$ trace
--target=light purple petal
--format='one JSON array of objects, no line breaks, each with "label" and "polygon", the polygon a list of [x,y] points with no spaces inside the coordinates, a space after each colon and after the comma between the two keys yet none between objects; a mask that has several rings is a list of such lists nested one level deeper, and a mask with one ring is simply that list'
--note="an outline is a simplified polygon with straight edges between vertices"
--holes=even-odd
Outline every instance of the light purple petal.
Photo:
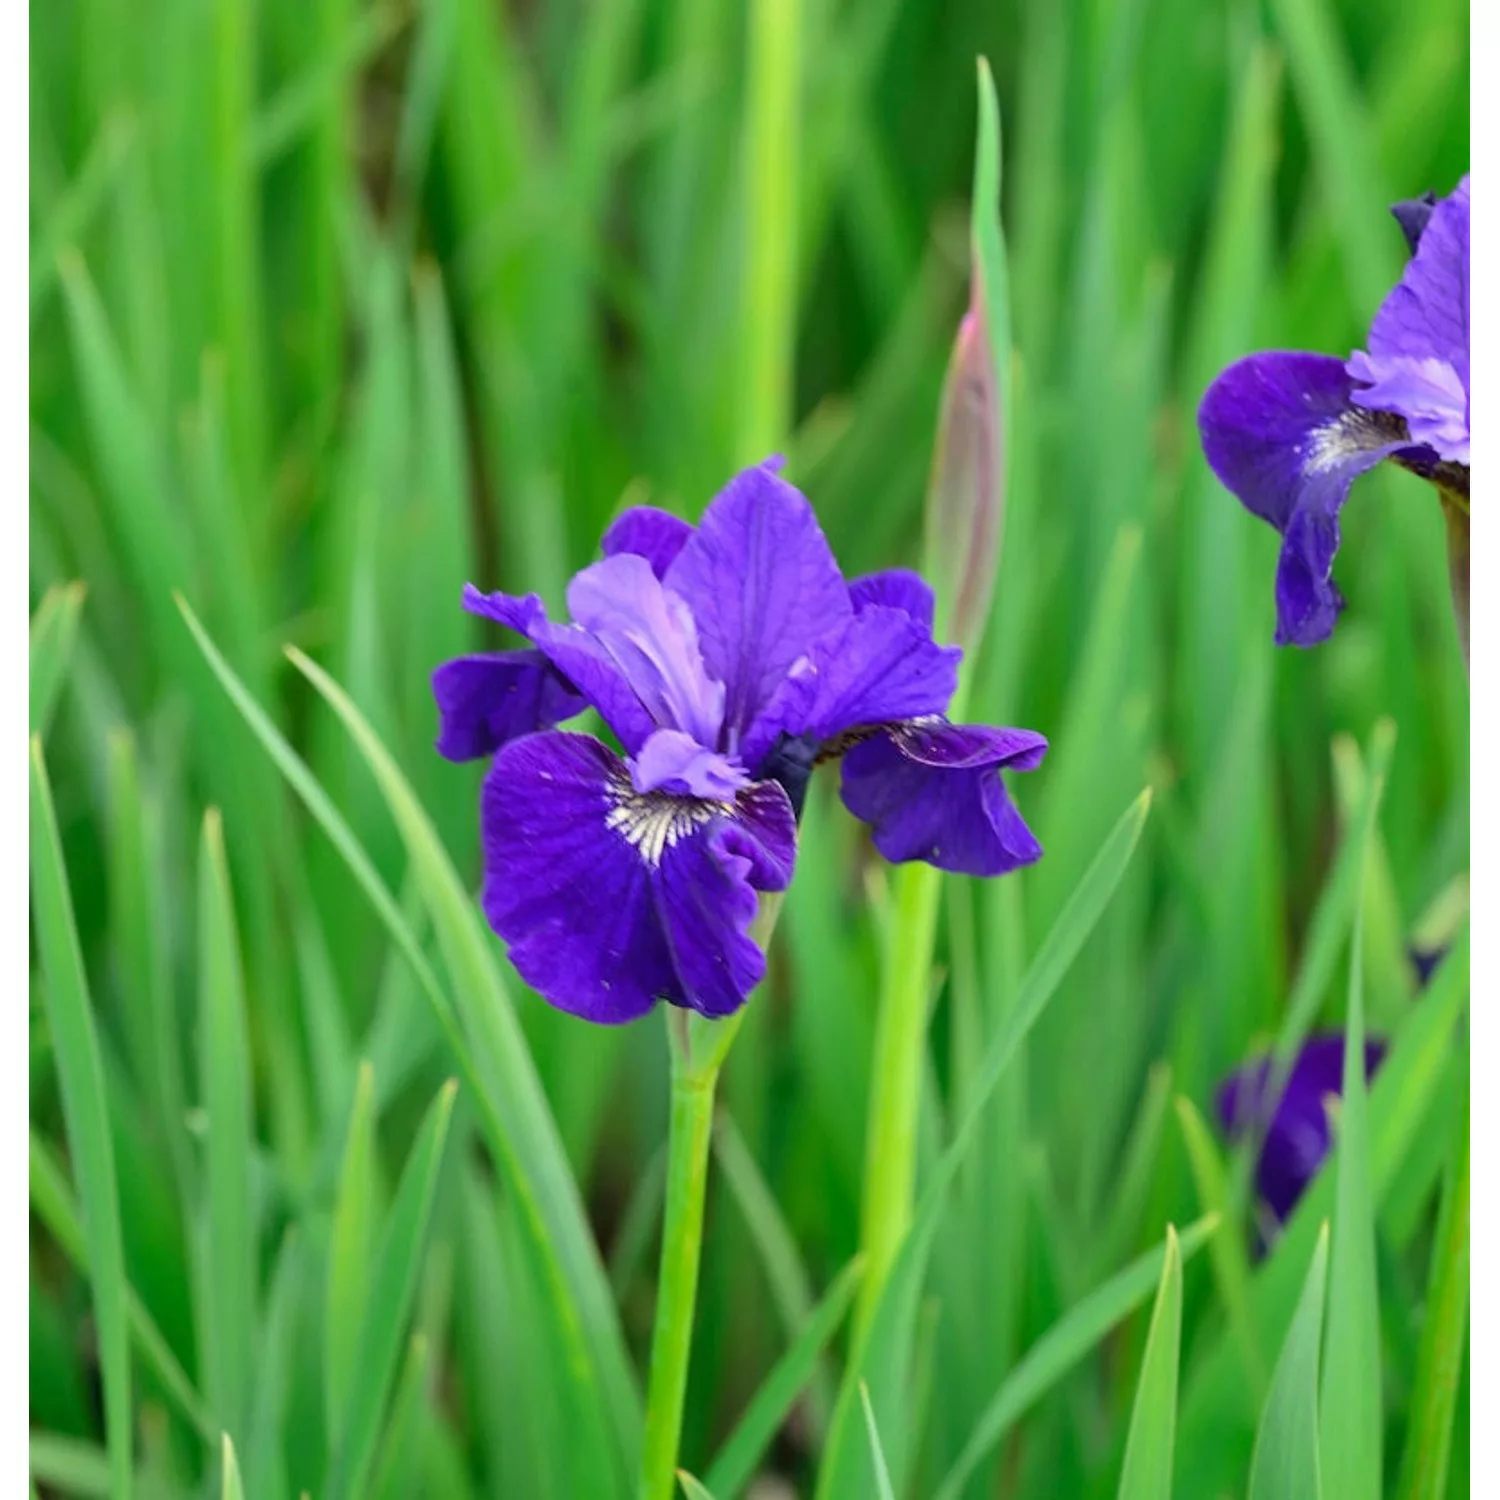
[{"label": "light purple petal", "polygon": [[1469,179],[1466,174],[1453,194],[1437,203],[1421,232],[1420,241],[1399,282],[1383,303],[1370,329],[1368,353],[1357,353],[1348,364],[1351,378],[1363,383],[1352,395],[1357,405],[1405,417],[1414,442],[1430,445],[1444,460],[1469,464]]},{"label": "light purple petal", "polygon": [[[1009,798],[999,768],[1008,762],[1021,769],[1035,765],[1046,743],[1035,744],[1041,738],[1022,731],[987,731],[996,737],[986,755],[979,753],[978,728],[961,727],[945,750],[944,725],[926,728],[921,746],[925,761],[902,752],[902,732],[883,733],[853,747],[843,759],[842,799],[853,814],[871,826],[876,848],[893,863],[919,859],[948,871],[979,876],[1000,875],[1039,859],[1042,849]],[[939,755],[951,753],[954,765],[939,764]]]},{"label": "light purple petal", "polygon": [[626,510],[607,528],[600,547],[606,557],[622,554],[633,554],[646,558],[657,578],[662,578],[694,530],[690,523],[675,515],[655,507],[637,506]]},{"label": "light purple petal", "polygon": [[604,646],[580,626],[550,622],[539,595],[516,596],[500,593],[485,594],[466,584],[463,599],[466,610],[493,620],[528,638],[576,690],[599,711],[629,753],[637,752],[656,728],[653,718]]},{"label": "light purple petal", "polygon": [[712,800],[732,800],[738,792],[749,785],[749,779],[739,765],[716,752],[704,748],[690,736],[678,730],[662,729],[654,733],[630,765],[632,783],[638,792],[660,790]]},{"label": "light purple petal", "polygon": [[568,586],[568,606],[575,620],[603,646],[658,725],[680,729],[708,748],[716,747],[724,714],[725,688],[706,673],[695,622],[685,602],[672,590],[665,587],[642,556],[622,553],[583,569]]},{"label": "light purple petal", "polygon": [[676,991],[675,973],[658,918],[650,870],[637,848],[608,821],[631,786],[623,763],[601,743],[588,736],[552,731],[514,740],[500,751],[484,783],[481,814],[485,869],[482,904],[491,926],[509,945],[511,960],[524,980],[557,1007],[592,1021],[614,1024],[631,1020],[647,1012],[657,997]]},{"label": "light purple petal", "polygon": [[961,649],[937,645],[928,629],[906,612],[884,605],[869,605],[813,644],[749,731],[744,747],[745,762],[753,767],[783,732],[827,742],[852,729],[944,713],[956,688]]},{"label": "light purple petal", "polygon": [[897,568],[866,575],[849,582],[850,594],[856,613],[875,604],[903,610],[931,633],[935,615],[935,598],[933,590],[921,576],[911,570]]},{"label": "light purple petal", "polygon": [[748,933],[758,908],[756,889],[783,889],[790,879],[795,846],[795,828],[790,806],[780,787],[767,782],[742,795],[739,816],[720,819],[665,849],[657,876],[657,901],[685,1004],[708,1016],[724,1016],[738,1009],[765,974],[765,955]]},{"label": "light purple petal", "polygon": [[812,643],[853,613],[849,591],[806,498],[776,475],[777,459],[739,473],[709,506],[700,524],[667,573],[666,584],[686,602],[697,624],[700,646],[709,675],[726,685],[723,749],[736,754],[747,731],[795,662],[805,655]]},{"label": "light purple petal", "polygon": [[1220,480],[1251,510],[1283,534],[1284,542],[1277,573],[1278,644],[1311,645],[1327,637],[1343,603],[1330,575],[1339,540],[1338,515],[1354,479],[1385,457],[1411,446],[1404,430],[1395,419],[1351,404],[1351,382],[1339,360],[1315,354],[1270,352],[1244,358],[1224,371],[1208,390],[1198,412],[1205,457]]},{"label": "light purple petal", "polygon": [[586,705],[538,650],[468,655],[442,663],[432,674],[432,687],[441,717],[436,750],[450,761],[460,762],[488,756],[511,739],[553,726],[582,712]]}]

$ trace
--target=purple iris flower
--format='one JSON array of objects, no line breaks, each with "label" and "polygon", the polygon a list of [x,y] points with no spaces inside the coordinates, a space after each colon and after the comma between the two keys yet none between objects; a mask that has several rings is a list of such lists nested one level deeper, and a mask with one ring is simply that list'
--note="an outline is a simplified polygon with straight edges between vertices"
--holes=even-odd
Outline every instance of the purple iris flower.
[{"label": "purple iris flower", "polygon": [[[1271,1060],[1266,1058],[1238,1070],[1220,1087],[1216,1102],[1218,1117],[1232,1140],[1250,1137],[1261,1141],[1256,1177],[1258,1193],[1278,1223],[1285,1222],[1329,1151],[1331,1137],[1326,1101],[1341,1094],[1344,1054],[1343,1033],[1310,1037],[1292,1065],[1278,1103],[1271,1098]],[[1369,1038],[1365,1044],[1365,1078],[1372,1077],[1384,1056],[1384,1044]]]},{"label": "purple iris flower", "polygon": [[[778,476],[779,458],[738,474],[708,507],[699,526],[646,506],[624,512],[603,536],[603,558],[575,576],[566,592],[570,623],[551,622],[539,597],[465,590],[464,606],[521,634],[528,648],[447,661],[432,677],[442,722],[437,750],[451,760],[495,756],[482,790],[483,909],[523,978],[556,1006],[596,1022],[619,1023],[644,1015],[659,998],[717,1017],[736,1011],[763,975],[766,958],[749,933],[759,893],[784,891],[793,876],[799,809],[815,765],[842,758],[843,799],[891,861],[923,860],[946,870],[993,876],[1037,860],[1042,850],[1007,795],[999,769],[1032,770],[1047,744],[1032,731],[953,725],[945,719],[962,652],[933,640],[933,593],[917,575],[900,569],[846,582],[805,496]],[[553,728],[592,705],[624,751],[621,755],[594,737]]]},{"label": "purple iris flower", "polygon": [[1330,575],[1340,538],[1339,513],[1355,478],[1386,458],[1432,481],[1467,516],[1470,465],[1469,274],[1470,188],[1467,174],[1448,198],[1412,200],[1393,209],[1413,252],[1400,280],[1376,314],[1365,349],[1345,361],[1309,352],[1264,352],[1244,358],[1221,373],[1202,400],[1198,420],[1205,454],[1216,475],[1252,512],[1273,525],[1284,538],[1276,577],[1277,643],[1310,646],[1327,638],[1344,602]]}]

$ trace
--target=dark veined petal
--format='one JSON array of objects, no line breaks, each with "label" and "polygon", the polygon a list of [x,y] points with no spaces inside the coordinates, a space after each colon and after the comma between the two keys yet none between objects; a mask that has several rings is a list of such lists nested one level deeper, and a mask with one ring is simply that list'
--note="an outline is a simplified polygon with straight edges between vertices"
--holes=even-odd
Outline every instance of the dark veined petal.
[{"label": "dark veined petal", "polygon": [[1400,280],[1380,308],[1371,327],[1367,352],[1356,353],[1349,362],[1349,374],[1358,384],[1351,397],[1360,407],[1394,413],[1406,419],[1413,441],[1432,447],[1445,461],[1469,464],[1469,179],[1466,174],[1453,194],[1435,204]]},{"label": "dark veined petal", "polygon": [[723,749],[738,754],[745,734],[791,668],[820,637],[853,613],[849,590],[805,496],[777,476],[779,458],[739,473],[712,503],[668,571],[665,583],[686,602],[696,622],[703,658],[710,676],[726,685]]},{"label": "dark veined petal", "polygon": [[461,762],[488,756],[511,739],[556,725],[582,712],[586,705],[538,650],[469,655],[444,662],[432,673],[432,687],[441,718],[436,750],[450,761]]},{"label": "dark veined petal", "polygon": [[659,909],[685,1003],[708,1016],[724,1016],[738,1009],[765,974],[766,956],[748,934],[758,906],[755,891],[781,891],[789,884],[795,855],[795,821],[785,793],[776,783],[762,783],[739,794],[734,817],[721,817],[667,848],[662,855],[657,884]]},{"label": "dark veined petal", "polygon": [[530,640],[574,688],[597,709],[630,754],[641,748],[656,726],[651,716],[613,658],[593,635],[577,625],[551,623],[539,595],[514,596],[499,592],[484,594],[472,585],[464,586],[463,606],[473,613],[492,619]]},{"label": "dark veined petal", "polygon": [[1206,458],[1219,479],[1254,513],[1274,526],[1285,537],[1276,579],[1277,643],[1310,646],[1328,637],[1343,603],[1330,575],[1339,540],[1339,513],[1354,479],[1386,457],[1412,447],[1403,425],[1392,417],[1352,405],[1350,380],[1341,362],[1330,357],[1296,352],[1272,352],[1249,356],[1226,369],[1209,388],[1199,409],[1199,426]]},{"label": "dark veined petal", "polygon": [[897,568],[862,576],[851,581],[849,587],[851,599],[857,613],[871,606],[886,606],[903,610],[931,633],[935,616],[935,595],[929,584],[914,571]]},{"label": "dark veined petal", "polygon": [[592,737],[549,730],[513,741],[500,751],[484,784],[482,811],[485,875],[482,903],[491,925],[508,944],[512,961],[523,979],[557,1007],[593,1021],[612,1024],[636,1019],[659,998],[717,1016],[738,1008],[764,972],[764,957],[748,934],[759,890],[785,889],[795,860],[795,824],[784,792],[773,783],[746,787],[731,799],[714,800],[635,790],[624,762]]},{"label": "dark veined petal", "polygon": [[905,611],[884,605],[869,605],[814,643],[751,728],[742,750],[747,764],[755,766],[783,733],[822,742],[833,740],[849,730],[944,713],[956,688],[961,649],[937,645],[928,629]]},{"label": "dark veined petal", "polygon": [[1002,767],[1026,771],[1038,764],[1046,750],[1046,739],[1028,731],[940,724],[896,727],[854,746],[843,759],[842,797],[850,812],[871,826],[876,848],[893,863],[919,859],[948,871],[979,876],[1000,875],[1038,860],[1043,850],[1010,799],[999,773]]},{"label": "dark veined petal", "polygon": [[[1232,1140],[1252,1134],[1263,1136],[1257,1170],[1257,1189],[1278,1220],[1285,1221],[1325,1158],[1332,1142],[1326,1101],[1341,1094],[1344,1051],[1343,1034],[1310,1037],[1294,1062],[1279,1103],[1272,1114],[1269,1093],[1271,1066],[1266,1058],[1238,1070],[1220,1087],[1216,1102],[1217,1115]],[[1384,1044],[1371,1038],[1366,1043],[1366,1078],[1372,1077],[1384,1056]]]},{"label": "dark veined petal", "polygon": [[633,554],[646,558],[657,578],[662,578],[695,529],[689,522],[664,510],[647,505],[626,509],[607,529],[601,543],[601,550],[606,557],[622,554]]},{"label": "dark veined petal", "polygon": [[676,975],[656,911],[651,869],[628,839],[609,826],[623,788],[631,790],[623,763],[599,741],[587,736],[552,730],[513,741],[499,752],[483,786],[481,813],[485,872],[481,904],[492,927],[508,944],[511,959],[520,976],[553,1005],[591,1021],[612,1024],[630,1021],[650,1010],[657,997],[676,992]]}]

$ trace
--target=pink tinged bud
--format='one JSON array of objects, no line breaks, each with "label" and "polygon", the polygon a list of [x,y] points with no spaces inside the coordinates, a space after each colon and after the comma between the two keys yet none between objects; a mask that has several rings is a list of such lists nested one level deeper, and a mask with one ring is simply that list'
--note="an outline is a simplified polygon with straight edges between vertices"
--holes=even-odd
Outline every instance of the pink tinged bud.
[{"label": "pink tinged bud", "polygon": [[1004,501],[1004,481],[1000,397],[994,355],[977,298],[962,318],[946,372],[926,508],[926,567],[938,597],[937,634],[971,651],[979,642],[987,616],[998,564]]}]

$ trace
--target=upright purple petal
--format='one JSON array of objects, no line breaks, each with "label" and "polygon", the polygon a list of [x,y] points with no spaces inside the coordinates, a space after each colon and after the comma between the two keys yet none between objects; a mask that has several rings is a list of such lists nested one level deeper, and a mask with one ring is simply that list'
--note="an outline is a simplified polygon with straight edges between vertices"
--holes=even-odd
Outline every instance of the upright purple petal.
[{"label": "upright purple petal", "polygon": [[805,659],[797,665],[748,732],[743,750],[747,764],[756,765],[782,732],[823,742],[854,729],[944,713],[956,688],[961,649],[937,645],[928,629],[904,611],[884,605],[869,605],[812,644]]},{"label": "upright purple petal", "polygon": [[617,664],[600,642],[580,626],[550,622],[539,595],[516,596],[500,593],[485,594],[466,584],[463,599],[466,610],[493,620],[529,639],[576,690],[598,710],[630,754],[643,745],[657,726]]},{"label": "upright purple petal", "polygon": [[538,650],[466,655],[443,663],[432,674],[432,686],[440,714],[440,732],[435,746],[449,761],[460,762],[488,756],[509,740],[558,724],[582,712],[587,705]]},{"label": "upright purple petal", "polygon": [[805,655],[812,643],[854,612],[848,588],[810,506],[802,494],[776,475],[777,459],[739,473],[712,503],[668,571],[665,583],[686,602],[697,624],[700,646],[709,675],[726,686],[723,750],[736,754],[748,729],[795,662]]},{"label": "upright purple petal", "polygon": [[592,1021],[613,1024],[631,1020],[649,1011],[657,997],[676,990],[675,972],[657,914],[651,871],[635,846],[608,823],[630,785],[622,762],[594,738],[553,730],[513,741],[500,751],[484,783],[481,814],[485,869],[482,904],[491,926],[508,943],[511,960],[523,979],[555,1006]]},{"label": "upright purple petal", "polygon": [[795,824],[784,792],[772,782],[741,795],[739,816],[718,819],[693,836],[681,839],[663,852],[657,884],[659,910],[678,978],[682,1002],[708,1016],[722,1017],[738,1009],[765,974],[766,956],[748,934],[758,908],[756,890],[783,890],[790,880],[795,846]]},{"label": "upright purple petal", "polygon": [[690,523],[671,513],[654,507],[640,506],[625,510],[606,530],[600,547],[606,557],[622,554],[633,554],[646,558],[657,578],[664,578],[668,569],[694,530]]},{"label": "upright purple petal", "polygon": [[855,745],[843,758],[842,798],[852,814],[871,825],[875,846],[890,861],[922,860],[947,871],[982,876],[999,875],[1036,861],[1042,848],[1012,803],[999,774],[1002,766],[1024,771],[1040,763],[1047,741],[1028,731],[938,724],[896,728]]},{"label": "upright purple petal", "polygon": [[1380,308],[1370,330],[1368,352],[1355,353],[1348,365],[1350,377],[1361,384],[1353,392],[1354,403],[1371,410],[1394,413],[1406,419],[1413,442],[1430,446],[1446,461],[1469,464],[1469,179],[1466,174],[1453,194],[1435,205],[1400,280]]},{"label": "upright purple petal", "polygon": [[1212,384],[1200,405],[1199,424],[1206,458],[1217,476],[1251,511],[1277,528],[1285,538],[1277,573],[1278,644],[1313,645],[1328,635],[1343,603],[1330,575],[1339,540],[1339,513],[1354,479],[1384,458],[1411,447],[1401,422],[1351,404],[1351,382],[1339,360],[1314,354],[1273,352],[1253,355],[1229,367]]},{"label": "upright purple petal", "polygon": [[849,585],[850,596],[857,613],[871,606],[885,606],[903,610],[931,633],[935,616],[935,597],[932,588],[920,575],[911,570],[897,568],[866,575],[851,581]]},{"label": "upright purple petal", "polygon": [[706,672],[694,619],[684,601],[655,575],[646,559],[634,554],[619,554],[582,570],[568,586],[568,604],[574,619],[604,647],[658,725],[680,729],[710,749],[717,745],[724,712],[725,688]]}]

